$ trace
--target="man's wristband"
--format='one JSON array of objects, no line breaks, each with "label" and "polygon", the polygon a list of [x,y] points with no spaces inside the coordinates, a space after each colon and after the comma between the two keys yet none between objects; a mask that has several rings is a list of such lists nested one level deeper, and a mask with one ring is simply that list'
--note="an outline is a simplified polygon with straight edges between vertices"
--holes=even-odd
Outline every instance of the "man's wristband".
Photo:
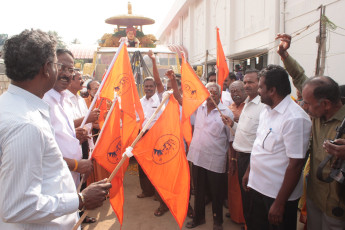
[{"label": "man's wristband", "polygon": [[74,160],[75,162],[75,166],[73,170],[71,171],[76,171],[78,167],[78,162],[75,158]]},{"label": "man's wristband", "polygon": [[237,163],[237,158],[231,158],[231,161],[236,161]]}]

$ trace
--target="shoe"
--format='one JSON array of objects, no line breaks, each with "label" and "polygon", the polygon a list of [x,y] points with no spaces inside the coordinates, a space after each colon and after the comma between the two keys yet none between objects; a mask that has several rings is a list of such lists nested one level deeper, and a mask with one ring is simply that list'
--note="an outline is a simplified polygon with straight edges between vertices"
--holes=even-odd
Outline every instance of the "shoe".
[{"label": "shoe", "polygon": [[194,221],[187,222],[186,226],[185,227],[189,229],[194,228],[200,225],[205,224],[205,220],[203,220],[199,222],[198,223],[193,220]]},{"label": "shoe", "polygon": [[165,205],[160,205],[160,206],[154,213],[154,215],[158,217],[161,216],[168,211],[169,211],[168,207]]},{"label": "shoe", "polygon": [[95,223],[97,220],[93,217],[86,216],[86,217],[83,221],[82,223],[90,224],[91,223]]},{"label": "shoe", "polygon": [[230,213],[228,212],[224,215],[228,218],[230,218]]},{"label": "shoe", "polygon": [[214,222],[213,226],[213,230],[223,230],[223,228],[222,224],[218,225],[220,224],[215,224]]}]

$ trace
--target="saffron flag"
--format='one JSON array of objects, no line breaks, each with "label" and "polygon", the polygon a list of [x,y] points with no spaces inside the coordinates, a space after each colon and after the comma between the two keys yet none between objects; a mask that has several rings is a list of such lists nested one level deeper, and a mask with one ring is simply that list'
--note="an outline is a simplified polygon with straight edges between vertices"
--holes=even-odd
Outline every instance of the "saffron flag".
[{"label": "saffron flag", "polygon": [[182,112],[182,133],[189,147],[192,137],[192,128],[190,122],[190,117],[203,102],[209,97],[210,93],[200,80],[192,68],[182,55],[181,76],[181,83],[183,91]]},{"label": "saffron flag", "polygon": [[[110,69],[109,74],[105,81],[100,93],[100,97],[112,100],[114,97],[114,92],[116,92],[119,101],[111,113],[107,122],[103,127],[102,134],[93,153],[93,156],[100,165],[110,172],[113,171],[121,159],[124,151],[132,142],[137,135],[140,127],[144,119],[144,115],[136,87],[131,67],[126,45],[124,43],[113,65],[109,67]],[[121,225],[123,220],[123,180],[126,169],[128,165],[129,159],[124,163],[112,181],[113,186],[109,194],[110,198],[110,202],[116,214]],[[120,129],[120,118],[122,121],[122,126]],[[137,122],[137,116],[139,119]]]},{"label": "saffron flag", "polygon": [[221,91],[223,91],[223,83],[228,76],[229,75],[229,71],[224,53],[222,45],[220,39],[219,33],[219,29],[217,26],[217,59],[216,64],[218,71],[217,80],[218,78],[217,82],[220,86],[221,87]]},{"label": "saffron flag", "polygon": [[[123,44],[115,61],[109,72],[108,76],[101,91],[100,96],[111,100],[114,98],[114,91],[120,98],[121,103],[122,119],[122,145],[124,149],[131,144],[129,140],[137,135],[141,125],[144,120],[144,113],[141,105],[133,75],[132,71],[129,57],[126,44]],[[138,124],[137,120],[137,114],[140,121]]]},{"label": "saffron flag", "polygon": [[[120,130],[120,115],[119,103],[115,102],[114,108],[110,112],[109,110],[110,114],[106,124],[104,125],[102,133],[99,137],[99,139],[92,154],[92,158],[94,158],[97,162],[99,164],[107,170],[107,171],[112,172],[120,161],[122,157],[122,152]],[[112,183],[112,187],[109,192],[110,202],[115,213],[121,225],[123,220],[123,205],[124,199],[123,182],[124,174],[128,165],[129,160],[127,160],[122,166],[111,182]]]},{"label": "saffron flag", "polygon": [[171,212],[181,229],[187,213],[189,199],[190,179],[189,167],[184,149],[183,141],[180,130],[179,105],[175,98],[171,95],[168,103],[165,109],[155,124],[135,146],[132,152],[146,174]]}]

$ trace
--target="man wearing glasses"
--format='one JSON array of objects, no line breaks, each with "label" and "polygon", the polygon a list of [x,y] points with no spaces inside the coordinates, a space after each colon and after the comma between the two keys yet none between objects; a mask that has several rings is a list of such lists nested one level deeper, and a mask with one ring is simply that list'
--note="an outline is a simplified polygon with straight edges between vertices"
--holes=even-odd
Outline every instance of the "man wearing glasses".
[{"label": "man wearing glasses", "polygon": [[308,145],[311,128],[311,122],[309,117],[301,107],[290,98],[291,88],[287,72],[282,67],[275,65],[270,65],[260,72],[259,91],[262,103],[266,104],[260,115],[259,124],[250,159],[250,164],[242,180],[244,190],[250,190],[252,199],[252,207],[249,211],[247,221],[248,230],[254,229],[256,230],[265,229],[296,229],[297,221],[297,209],[298,201],[302,193],[302,189],[303,183],[301,174]]},{"label": "man wearing glasses", "polygon": [[50,106],[50,112],[51,122],[55,132],[55,138],[66,162],[72,174],[76,186],[78,186],[80,179],[80,174],[85,174],[87,177],[92,170],[92,162],[86,159],[82,159],[82,150],[80,144],[87,140],[87,131],[81,127],[75,129],[73,118],[73,113],[66,90],[70,84],[72,77],[75,73],[74,66],[74,59],[73,55],[69,50],[63,49],[57,49],[56,54],[58,60],[56,64],[58,69],[58,75],[54,87],[45,94],[43,98]]},{"label": "man wearing glasses", "polygon": [[42,99],[45,93],[52,88],[58,75],[57,60],[55,53],[56,41],[53,37],[39,30],[25,30],[20,34],[14,36],[7,40],[4,46],[6,71],[7,76],[12,80],[7,92],[0,96],[0,182],[1,186],[0,193],[0,229],[31,229],[40,230],[47,229],[51,230],[72,229],[78,220],[77,209],[93,209],[101,206],[111,185],[104,181],[92,184],[80,193],[76,192],[73,180],[54,137],[54,131],[51,125],[49,113],[49,106]]}]

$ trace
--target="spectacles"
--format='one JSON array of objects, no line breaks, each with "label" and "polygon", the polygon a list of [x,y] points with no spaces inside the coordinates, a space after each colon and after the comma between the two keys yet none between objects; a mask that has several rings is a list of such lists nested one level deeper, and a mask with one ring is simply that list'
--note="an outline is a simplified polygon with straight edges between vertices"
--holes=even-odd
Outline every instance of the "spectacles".
[{"label": "spectacles", "polygon": [[58,71],[64,71],[62,72],[66,71],[70,73],[71,74],[75,74],[76,70],[74,68],[70,67],[68,67],[62,64],[63,63],[58,63],[52,62],[50,63],[56,64]]}]

